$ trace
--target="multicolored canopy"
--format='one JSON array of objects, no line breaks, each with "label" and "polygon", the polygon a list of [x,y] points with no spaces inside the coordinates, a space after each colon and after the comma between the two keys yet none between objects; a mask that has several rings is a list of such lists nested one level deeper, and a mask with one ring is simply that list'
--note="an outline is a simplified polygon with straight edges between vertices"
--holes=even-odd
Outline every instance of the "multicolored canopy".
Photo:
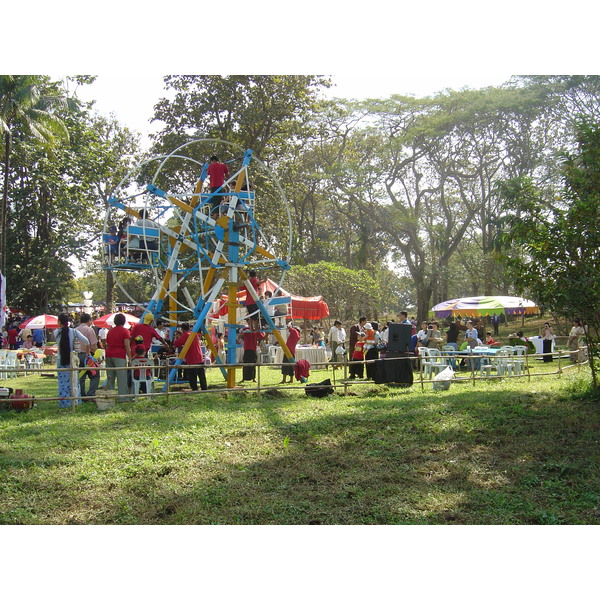
[{"label": "multicolored canopy", "polygon": [[445,318],[449,316],[480,316],[498,314],[509,314],[513,315],[534,314],[538,313],[538,308],[535,303],[522,297],[502,296],[477,296],[448,300],[436,305],[430,310],[430,314],[440,318]]}]

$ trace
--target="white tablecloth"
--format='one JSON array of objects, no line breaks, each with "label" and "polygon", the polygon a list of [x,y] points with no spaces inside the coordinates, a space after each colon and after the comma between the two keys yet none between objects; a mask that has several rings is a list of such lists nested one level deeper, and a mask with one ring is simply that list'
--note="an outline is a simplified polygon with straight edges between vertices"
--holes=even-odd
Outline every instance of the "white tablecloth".
[{"label": "white tablecloth", "polygon": [[[328,362],[326,349],[322,347],[296,347],[296,360],[304,359],[308,361],[312,367],[316,365],[320,365]],[[282,347],[278,347],[274,354],[274,363],[282,363],[284,355]]]},{"label": "white tablecloth", "polygon": [[[536,354],[542,354],[543,352],[543,340],[541,337],[537,336],[536,337],[528,338],[534,345],[536,349]],[[555,342],[553,339],[552,344],[551,351],[555,351]]]}]

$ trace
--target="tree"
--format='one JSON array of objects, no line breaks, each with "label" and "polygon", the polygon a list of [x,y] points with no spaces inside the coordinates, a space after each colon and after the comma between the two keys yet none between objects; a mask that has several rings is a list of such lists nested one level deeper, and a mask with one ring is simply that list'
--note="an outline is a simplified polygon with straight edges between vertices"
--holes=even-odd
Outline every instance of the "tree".
[{"label": "tree", "polygon": [[[69,98],[69,104],[57,107],[56,111],[69,134],[70,144],[56,147],[50,154],[21,128],[14,129],[12,133],[13,148],[10,173],[11,200],[7,211],[11,226],[7,232],[8,286],[12,302],[27,310],[46,312],[52,307],[57,310],[66,302],[72,286],[73,272],[69,259],[73,257],[83,260],[88,259],[99,268],[98,249],[108,195],[135,159],[131,154],[137,150],[137,138],[112,120],[91,115],[91,105],[80,102],[75,96]],[[60,84],[48,82],[50,92]]]},{"label": "tree", "polygon": [[185,141],[196,138],[215,138],[236,143],[245,149],[250,148],[264,160],[285,153],[285,147],[299,134],[315,108],[318,89],[330,86],[329,80],[320,76],[262,75],[237,75],[233,76],[197,75],[165,76],[166,88],[176,92],[172,99],[163,98],[156,104],[154,120],[165,122],[165,129],[155,136],[156,143],[153,151],[170,151]]},{"label": "tree", "polygon": [[374,278],[367,271],[351,270],[337,264],[322,261],[315,264],[293,267],[286,279],[286,289],[292,293],[303,296],[309,296],[322,295],[327,303],[332,317],[347,322],[352,321],[364,313],[376,316],[380,300],[380,291]]},{"label": "tree", "polygon": [[553,189],[544,189],[529,178],[519,178],[499,183],[497,191],[510,215],[504,221],[505,230],[498,240],[499,247],[517,244],[524,250],[521,256],[507,254],[504,260],[520,289],[527,289],[538,303],[553,312],[570,319],[578,315],[586,322],[588,329],[586,340],[588,345],[593,387],[597,389],[600,385],[596,371],[594,357],[598,356],[600,331],[600,227],[600,125],[581,120],[577,129],[578,150],[572,153],[566,153],[562,165],[564,185],[560,199],[566,208],[555,207]]},{"label": "tree", "polygon": [[62,120],[53,112],[54,108],[64,105],[66,100],[56,87],[48,88],[49,78],[35,75],[0,75],[0,127],[4,140],[4,178],[2,202],[0,213],[0,271],[6,273],[7,228],[11,143],[15,129],[21,128],[29,135],[39,141],[46,150],[50,150],[57,142],[68,141],[68,132]]}]

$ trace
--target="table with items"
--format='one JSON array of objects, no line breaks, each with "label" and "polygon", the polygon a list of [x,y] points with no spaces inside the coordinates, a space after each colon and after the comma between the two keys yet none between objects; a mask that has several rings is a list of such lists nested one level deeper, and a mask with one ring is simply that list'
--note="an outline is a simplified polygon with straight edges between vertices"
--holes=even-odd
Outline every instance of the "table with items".
[{"label": "table with items", "polygon": [[[317,368],[327,364],[328,362],[326,350],[324,347],[304,346],[297,346],[295,360],[306,360],[310,363],[311,367]],[[277,364],[282,363],[284,355],[283,349],[278,345],[272,353],[273,360],[272,362]]]}]

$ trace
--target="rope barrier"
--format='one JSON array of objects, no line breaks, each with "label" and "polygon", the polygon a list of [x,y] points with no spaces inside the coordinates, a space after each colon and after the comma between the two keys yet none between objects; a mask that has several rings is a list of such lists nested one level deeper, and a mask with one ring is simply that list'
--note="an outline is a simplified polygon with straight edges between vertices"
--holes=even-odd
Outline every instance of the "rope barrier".
[{"label": "rope barrier", "polygon": [[[218,363],[195,365],[130,365],[122,367],[112,367],[102,366],[97,369],[101,372],[146,369],[154,371],[165,370],[167,378],[164,380],[153,377],[152,382],[165,383],[165,390],[140,393],[136,395],[148,397],[166,396],[167,404],[172,396],[189,396],[190,390],[173,390],[168,375],[172,369],[184,371],[197,368],[212,369],[253,367],[257,369],[257,387],[212,387],[206,390],[193,390],[193,394],[204,394],[218,392],[234,393],[270,390],[294,390],[305,389],[304,385],[269,384],[261,385],[261,368],[279,369],[283,366],[290,366],[290,363],[249,363],[222,364]],[[455,383],[464,383],[472,381],[474,386],[476,380],[490,380],[522,378],[543,377],[562,374],[567,371],[588,364],[589,359],[569,365],[562,366],[561,359],[571,358],[574,351],[568,350],[561,350],[551,353],[525,354],[525,372],[521,374],[476,376],[476,369],[471,368],[468,377],[453,377],[451,381]],[[344,388],[344,395],[348,395],[348,388],[354,385],[382,385],[407,388],[405,383],[377,383],[368,379],[348,380],[348,367],[354,362],[364,365],[376,363],[380,361],[397,361],[401,360],[418,361],[418,369],[413,369],[413,376],[418,374],[417,380],[413,379],[413,384],[418,381],[421,385],[421,391],[425,392],[425,383],[435,383],[434,377],[424,378],[423,360],[416,355],[375,359],[371,360],[317,363],[310,368],[317,366],[328,368],[332,367],[332,387],[336,389]],[[1,382],[10,383],[21,375],[66,372],[82,371],[82,367],[27,369],[18,366],[12,368],[2,365],[0,372],[8,378],[0,380],[0,387],[4,387]],[[529,367],[529,358],[538,358],[552,355],[558,361],[558,370],[532,373]],[[73,411],[80,396],[49,396],[30,398],[35,402],[71,400]],[[133,391],[127,394],[112,393],[111,398],[117,399],[133,396]],[[9,403],[17,399],[6,397],[0,397],[0,404]],[[343,378],[338,382],[335,372],[339,368],[343,368]],[[113,391],[100,386],[97,392],[104,393]],[[94,401],[95,397],[88,395],[87,400]],[[8,373],[14,373],[16,377],[9,377]],[[187,380],[173,384],[186,384]],[[583,347],[576,352],[587,349]]]}]

